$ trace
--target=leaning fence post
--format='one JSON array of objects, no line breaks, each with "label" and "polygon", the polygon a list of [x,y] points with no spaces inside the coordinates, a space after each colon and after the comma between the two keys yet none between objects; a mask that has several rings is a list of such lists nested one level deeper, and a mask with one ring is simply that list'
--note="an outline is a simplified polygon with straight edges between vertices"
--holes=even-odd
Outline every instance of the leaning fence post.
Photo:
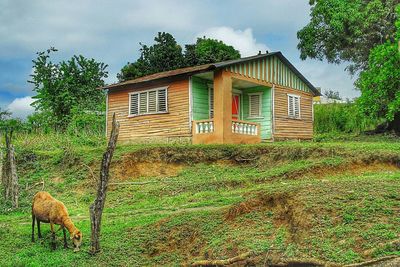
[{"label": "leaning fence post", "polygon": [[11,143],[9,149],[9,169],[10,173],[9,174],[10,190],[12,203],[12,207],[14,208],[18,208],[19,204],[18,203],[19,191],[18,178],[16,166],[15,151],[14,147]]},{"label": "leaning fence post", "polygon": [[98,181],[98,185],[97,196],[94,202],[90,207],[91,233],[91,244],[90,253],[93,255],[100,251],[100,235],[102,214],[106,198],[106,194],[109,178],[109,169],[113,155],[116,145],[119,133],[119,124],[116,120],[114,112],[112,125],[112,129],[107,149],[103,156],[102,163],[101,162],[100,180]]}]

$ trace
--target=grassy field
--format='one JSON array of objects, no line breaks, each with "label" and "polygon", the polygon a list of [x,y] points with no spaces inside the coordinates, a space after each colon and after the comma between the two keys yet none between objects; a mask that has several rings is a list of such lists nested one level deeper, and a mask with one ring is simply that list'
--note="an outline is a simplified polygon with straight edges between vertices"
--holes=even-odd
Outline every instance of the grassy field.
[{"label": "grassy field", "polygon": [[[18,138],[16,142],[21,189],[21,207],[17,210],[10,210],[7,203],[0,204],[0,231],[1,249],[0,266],[113,266],[181,265],[204,259],[225,259],[247,252],[253,252],[256,256],[250,261],[261,266],[272,255],[281,258],[293,258],[304,257],[345,264],[391,255],[400,255],[399,247],[392,243],[400,237],[400,142],[390,138],[351,138],[356,141],[328,141],[322,137],[319,142],[281,142],[270,144],[236,146],[118,145],[112,168],[112,178],[107,197],[102,230],[102,252],[95,257],[88,255],[90,230],[88,208],[94,198],[99,164],[105,145],[102,139],[77,141],[55,137]],[[62,249],[62,234],[58,232],[58,249],[51,252],[49,225],[43,225],[44,239],[35,243],[30,240],[31,229],[30,204],[31,198],[42,187],[34,184],[44,181],[44,188],[67,205],[73,220],[84,235],[84,243],[80,253]]]}]

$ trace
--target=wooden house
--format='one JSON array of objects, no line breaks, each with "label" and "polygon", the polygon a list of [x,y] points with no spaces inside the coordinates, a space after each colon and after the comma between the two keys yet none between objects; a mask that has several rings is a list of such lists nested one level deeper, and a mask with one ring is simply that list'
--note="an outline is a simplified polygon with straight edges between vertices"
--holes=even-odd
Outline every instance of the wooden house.
[{"label": "wooden house", "polygon": [[258,143],[262,141],[281,139],[311,139],[313,135],[313,97],[321,94],[279,51],[240,59],[173,70],[154,74],[104,87],[107,91],[107,128],[109,134],[112,116],[114,112],[120,124],[120,140],[139,142],[169,142],[173,141],[190,142],[194,144],[251,143]]}]

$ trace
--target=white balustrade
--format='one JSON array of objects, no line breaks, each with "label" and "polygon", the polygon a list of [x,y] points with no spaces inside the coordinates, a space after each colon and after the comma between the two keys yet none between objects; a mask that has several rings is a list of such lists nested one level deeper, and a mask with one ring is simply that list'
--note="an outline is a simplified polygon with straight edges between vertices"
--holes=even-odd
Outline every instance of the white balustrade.
[{"label": "white balustrade", "polygon": [[214,124],[213,120],[208,120],[210,121],[195,121],[195,126],[196,134],[210,133],[214,132]]},{"label": "white balustrade", "polygon": [[[232,129],[232,133],[257,136],[258,134],[258,129],[259,125],[256,123],[241,121],[232,121],[231,128]],[[204,134],[213,133],[215,129],[214,121],[212,120],[202,120],[200,121],[194,121],[194,129],[196,134]]]},{"label": "white balustrade", "polygon": [[258,135],[258,125],[254,123],[250,123],[242,121],[232,121],[232,133],[242,134],[247,135]]}]

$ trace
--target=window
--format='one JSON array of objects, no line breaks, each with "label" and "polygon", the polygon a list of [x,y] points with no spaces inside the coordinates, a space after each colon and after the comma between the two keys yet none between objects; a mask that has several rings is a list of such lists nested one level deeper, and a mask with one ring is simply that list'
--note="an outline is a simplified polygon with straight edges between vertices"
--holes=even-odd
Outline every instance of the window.
[{"label": "window", "polygon": [[167,88],[160,88],[156,89],[153,89],[140,92],[130,93],[129,96],[129,115],[132,116],[142,115],[149,114],[163,113],[167,112]]},{"label": "window", "polygon": [[252,118],[261,117],[262,115],[262,93],[260,92],[258,93],[254,93],[248,94],[249,98],[249,117]]},{"label": "window", "polygon": [[292,95],[288,94],[288,116],[291,118],[299,119],[300,117],[300,96],[296,95]]},{"label": "window", "polygon": [[212,85],[209,85],[209,95],[208,93],[209,97],[209,118],[212,119],[214,118],[214,90]]}]

